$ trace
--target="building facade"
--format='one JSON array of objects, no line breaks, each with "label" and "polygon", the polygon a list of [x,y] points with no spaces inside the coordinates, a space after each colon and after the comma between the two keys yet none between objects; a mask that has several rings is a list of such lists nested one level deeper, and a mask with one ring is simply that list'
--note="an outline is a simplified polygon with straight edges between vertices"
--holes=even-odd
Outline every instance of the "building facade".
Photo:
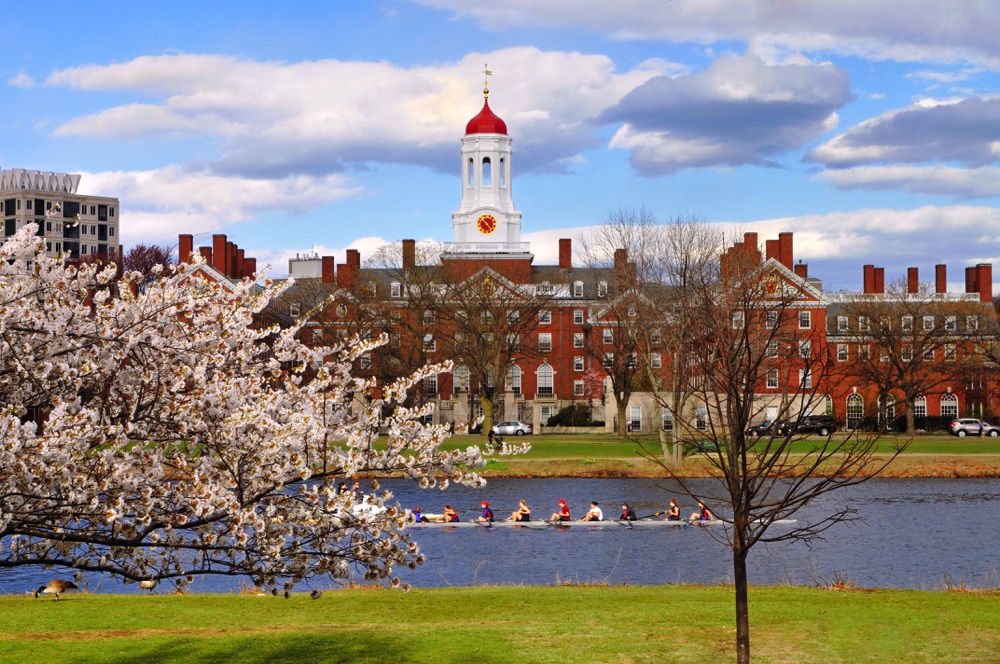
[{"label": "building facade", "polygon": [[105,257],[114,258],[122,255],[119,220],[121,215],[118,198],[83,195],[77,192],[81,177],[77,174],[51,173],[20,169],[0,170],[0,208],[4,221],[4,237],[9,237],[26,224],[38,223],[38,236],[44,237],[46,254],[50,256],[65,254],[74,259]]}]

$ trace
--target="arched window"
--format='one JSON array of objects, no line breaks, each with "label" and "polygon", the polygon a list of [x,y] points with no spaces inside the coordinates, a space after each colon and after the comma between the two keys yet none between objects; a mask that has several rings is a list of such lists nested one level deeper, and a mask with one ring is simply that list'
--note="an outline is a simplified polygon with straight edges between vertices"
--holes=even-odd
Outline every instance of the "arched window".
[{"label": "arched window", "polygon": [[958,399],[956,395],[951,393],[947,393],[941,396],[940,408],[942,417],[958,417]]},{"label": "arched window", "polygon": [[542,364],[537,371],[537,378],[538,384],[537,393],[541,396],[551,396],[553,393],[553,379],[554,373],[552,367],[548,364]]},{"label": "arched window", "polygon": [[848,429],[855,429],[860,423],[864,416],[864,401],[862,396],[856,393],[848,396],[846,403],[846,421]]},{"label": "arched window", "polygon": [[506,165],[505,160],[501,157],[499,164],[499,168],[498,175],[500,187],[506,187]]},{"label": "arched window", "polygon": [[518,365],[514,365],[508,370],[505,382],[505,390],[518,395],[521,394],[521,384],[522,372]]},{"label": "arched window", "polygon": [[920,419],[927,418],[926,398],[922,395],[918,395],[914,400],[914,417]]},{"label": "arched window", "polygon": [[491,184],[491,161],[489,157],[485,157],[482,162],[482,184],[485,186]]},{"label": "arched window", "polygon": [[454,387],[456,392],[469,392],[469,387],[470,371],[468,367],[463,365],[456,368],[454,372]]},{"label": "arched window", "polygon": [[474,176],[474,162],[471,158],[468,160],[467,171],[467,186],[471,187],[474,186],[475,181]]}]

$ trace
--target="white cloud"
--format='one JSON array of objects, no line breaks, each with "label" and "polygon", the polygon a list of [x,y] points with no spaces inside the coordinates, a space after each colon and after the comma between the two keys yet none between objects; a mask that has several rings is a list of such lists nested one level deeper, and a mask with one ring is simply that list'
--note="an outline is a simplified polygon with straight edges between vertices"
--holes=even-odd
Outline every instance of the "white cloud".
[{"label": "white cloud", "polygon": [[607,56],[543,51],[529,46],[467,55],[458,62],[435,66],[405,68],[386,62],[305,61],[297,63],[259,62],[212,55],[171,55],[143,57],[121,64],[72,68],[51,74],[46,84],[95,91],[126,91],[155,98],[152,102],[125,104],[67,121],[55,131],[58,136],[129,139],[157,136],[213,136],[224,140],[221,157],[210,165],[214,171],[253,177],[283,177],[295,173],[331,173],[347,165],[372,162],[429,165],[450,173],[453,166],[455,138],[483,105],[476,92],[482,63],[487,60],[496,75],[490,80],[492,109],[509,123],[518,127],[520,172],[548,168],[578,154],[582,147],[594,144],[592,118],[651,77],[683,70],[658,58],[645,61],[620,74]]},{"label": "white cloud", "polygon": [[950,196],[965,199],[1000,196],[1000,167],[982,167],[967,169],[941,165],[927,166],[892,165],[888,166],[874,166],[824,170],[817,177],[840,189],[860,189],[877,190],[896,189],[915,193]]},{"label": "white cloud", "polygon": [[1000,24],[1000,4],[985,2],[946,3],[935,0],[814,0],[807,2],[724,0],[701,0],[694,2],[654,0],[631,0],[627,2],[608,2],[604,0],[506,0],[500,3],[487,0],[411,0],[420,5],[449,10],[459,16],[473,18],[483,30],[498,30],[529,26],[579,26],[620,40],[662,40],[680,43],[712,44],[728,41],[754,41],[761,52],[831,52],[875,59],[909,62],[976,63],[1000,70],[1000,42],[996,39],[995,26]]},{"label": "white cloud", "polygon": [[14,77],[8,80],[7,82],[10,86],[27,89],[33,88],[35,85],[33,78],[24,72],[20,72]]}]

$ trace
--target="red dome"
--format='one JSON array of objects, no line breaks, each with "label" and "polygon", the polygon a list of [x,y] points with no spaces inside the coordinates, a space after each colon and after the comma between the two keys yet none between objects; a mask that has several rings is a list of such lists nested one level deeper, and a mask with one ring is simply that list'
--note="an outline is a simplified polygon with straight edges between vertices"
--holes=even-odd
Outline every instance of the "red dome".
[{"label": "red dome", "polygon": [[480,113],[469,121],[466,128],[466,135],[473,134],[484,134],[488,133],[507,134],[507,128],[505,122],[491,111],[488,104],[488,100],[484,100],[484,105]]}]

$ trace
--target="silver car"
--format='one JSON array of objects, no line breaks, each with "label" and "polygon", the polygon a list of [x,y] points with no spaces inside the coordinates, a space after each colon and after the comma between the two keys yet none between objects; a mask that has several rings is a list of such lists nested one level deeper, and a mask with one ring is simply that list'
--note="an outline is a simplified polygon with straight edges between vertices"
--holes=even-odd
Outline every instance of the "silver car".
[{"label": "silver car", "polygon": [[502,436],[513,435],[519,436],[532,434],[532,425],[517,421],[503,421],[493,426],[492,429],[493,434]]},{"label": "silver car", "polygon": [[973,418],[960,418],[951,422],[949,428],[950,433],[959,437],[972,436],[982,436],[997,437],[1000,433],[1000,428],[981,421],[981,420]]}]

